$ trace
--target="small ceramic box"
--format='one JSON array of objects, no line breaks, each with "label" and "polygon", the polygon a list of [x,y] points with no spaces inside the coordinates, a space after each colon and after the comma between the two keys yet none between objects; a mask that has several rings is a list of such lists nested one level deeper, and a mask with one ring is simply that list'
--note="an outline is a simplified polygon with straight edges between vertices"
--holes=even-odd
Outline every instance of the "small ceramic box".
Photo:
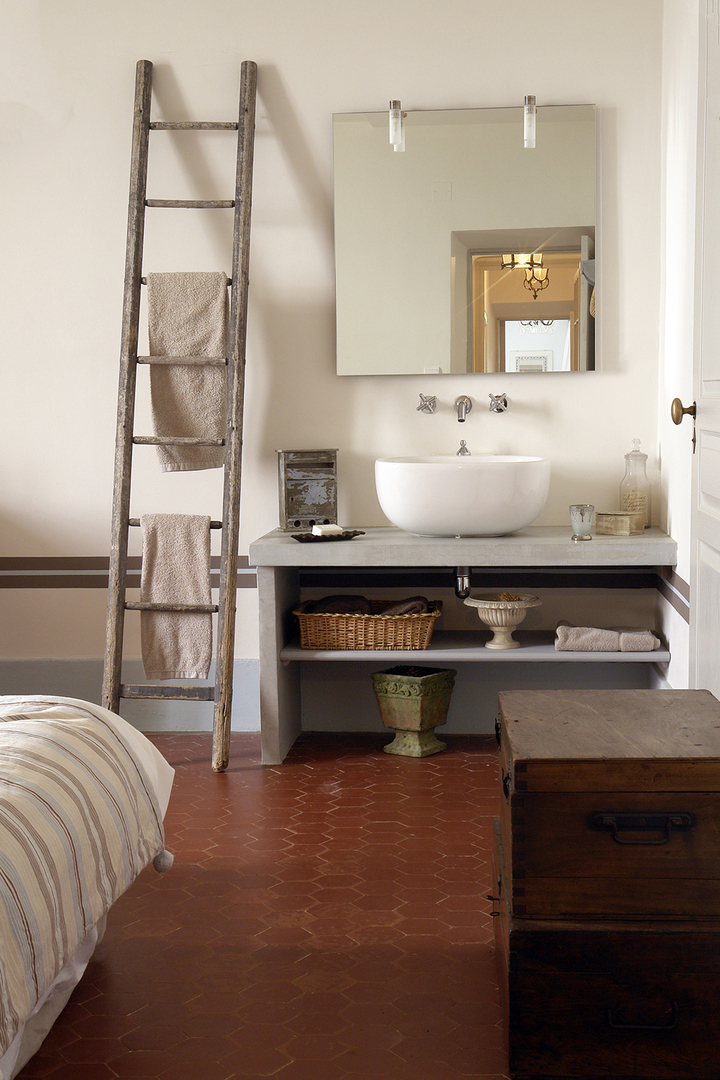
[{"label": "small ceramic box", "polygon": [[596,512],[595,535],[612,535],[619,536],[642,535],[644,531],[644,512],[617,511],[613,512]]}]

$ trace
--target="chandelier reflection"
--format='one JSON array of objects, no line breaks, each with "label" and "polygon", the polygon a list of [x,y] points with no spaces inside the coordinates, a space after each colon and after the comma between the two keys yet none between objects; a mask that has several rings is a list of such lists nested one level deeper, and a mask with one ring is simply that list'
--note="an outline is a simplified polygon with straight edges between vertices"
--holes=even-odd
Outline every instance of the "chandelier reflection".
[{"label": "chandelier reflection", "polygon": [[554,324],[554,320],[520,320],[520,332],[524,334],[553,333],[552,328]]},{"label": "chandelier reflection", "polygon": [[543,253],[521,253],[519,254],[505,254],[501,256],[501,269],[506,270],[524,269],[525,277],[523,283],[525,288],[532,292],[533,298],[537,299],[538,293],[549,286],[549,276],[547,268],[543,267]]}]

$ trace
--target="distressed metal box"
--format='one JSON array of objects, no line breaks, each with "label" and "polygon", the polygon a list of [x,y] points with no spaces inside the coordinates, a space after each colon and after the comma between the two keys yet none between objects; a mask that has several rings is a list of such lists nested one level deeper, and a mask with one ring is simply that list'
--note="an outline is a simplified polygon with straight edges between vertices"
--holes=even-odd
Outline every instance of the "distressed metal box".
[{"label": "distressed metal box", "polygon": [[597,535],[615,535],[619,536],[644,535],[645,517],[644,512],[618,511],[616,512],[596,512],[595,531]]},{"label": "distressed metal box", "polygon": [[503,790],[500,817],[507,864],[506,882],[511,913],[521,919],[717,919],[720,915],[720,702],[705,690],[645,690],[501,692],[499,730]]},{"label": "distressed metal box", "polygon": [[278,450],[280,528],[284,530],[307,529],[313,525],[337,523],[337,449],[319,450]]}]

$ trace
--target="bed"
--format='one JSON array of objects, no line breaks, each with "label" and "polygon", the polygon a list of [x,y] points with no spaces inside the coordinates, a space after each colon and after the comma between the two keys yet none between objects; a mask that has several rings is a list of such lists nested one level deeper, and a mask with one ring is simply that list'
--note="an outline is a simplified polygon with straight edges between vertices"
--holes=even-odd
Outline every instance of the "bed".
[{"label": "bed", "polygon": [[108,909],[151,861],[159,873],[169,868],[173,858],[164,848],[163,820],[175,772],[148,739],[115,714],[89,702],[71,698],[35,696],[0,697],[0,1080],[11,1080],[38,1048],[81,976],[104,929]]}]

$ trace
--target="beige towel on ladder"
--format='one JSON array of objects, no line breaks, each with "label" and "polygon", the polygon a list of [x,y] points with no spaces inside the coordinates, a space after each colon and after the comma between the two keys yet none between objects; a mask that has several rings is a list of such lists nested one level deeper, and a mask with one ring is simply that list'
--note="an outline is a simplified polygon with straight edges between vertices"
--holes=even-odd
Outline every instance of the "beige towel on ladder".
[{"label": "beige towel on ladder", "polygon": [[[143,548],[140,597],[143,602],[201,604],[211,604],[210,561],[210,518],[205,516],[149,514],[141,516]],[[212,653],[212,615],[208,613],[159,612],[143,611],[141,615],[141,647],[145,676],[150,679],[204,679],[208,676]]]},{"label": "beige towel on ladder", "polygon": [[[228,294],[226,274],[199,273],[147,274],[149,355],[228,357]],[[154,430],[156,436],[226,438],[226,369],[222,367],[163,367],[155,365],[150,368],[151,401]],[[163,471],[191,471],[223,467],[224,462],[224,446],[158,446],[157,451]]]}]

